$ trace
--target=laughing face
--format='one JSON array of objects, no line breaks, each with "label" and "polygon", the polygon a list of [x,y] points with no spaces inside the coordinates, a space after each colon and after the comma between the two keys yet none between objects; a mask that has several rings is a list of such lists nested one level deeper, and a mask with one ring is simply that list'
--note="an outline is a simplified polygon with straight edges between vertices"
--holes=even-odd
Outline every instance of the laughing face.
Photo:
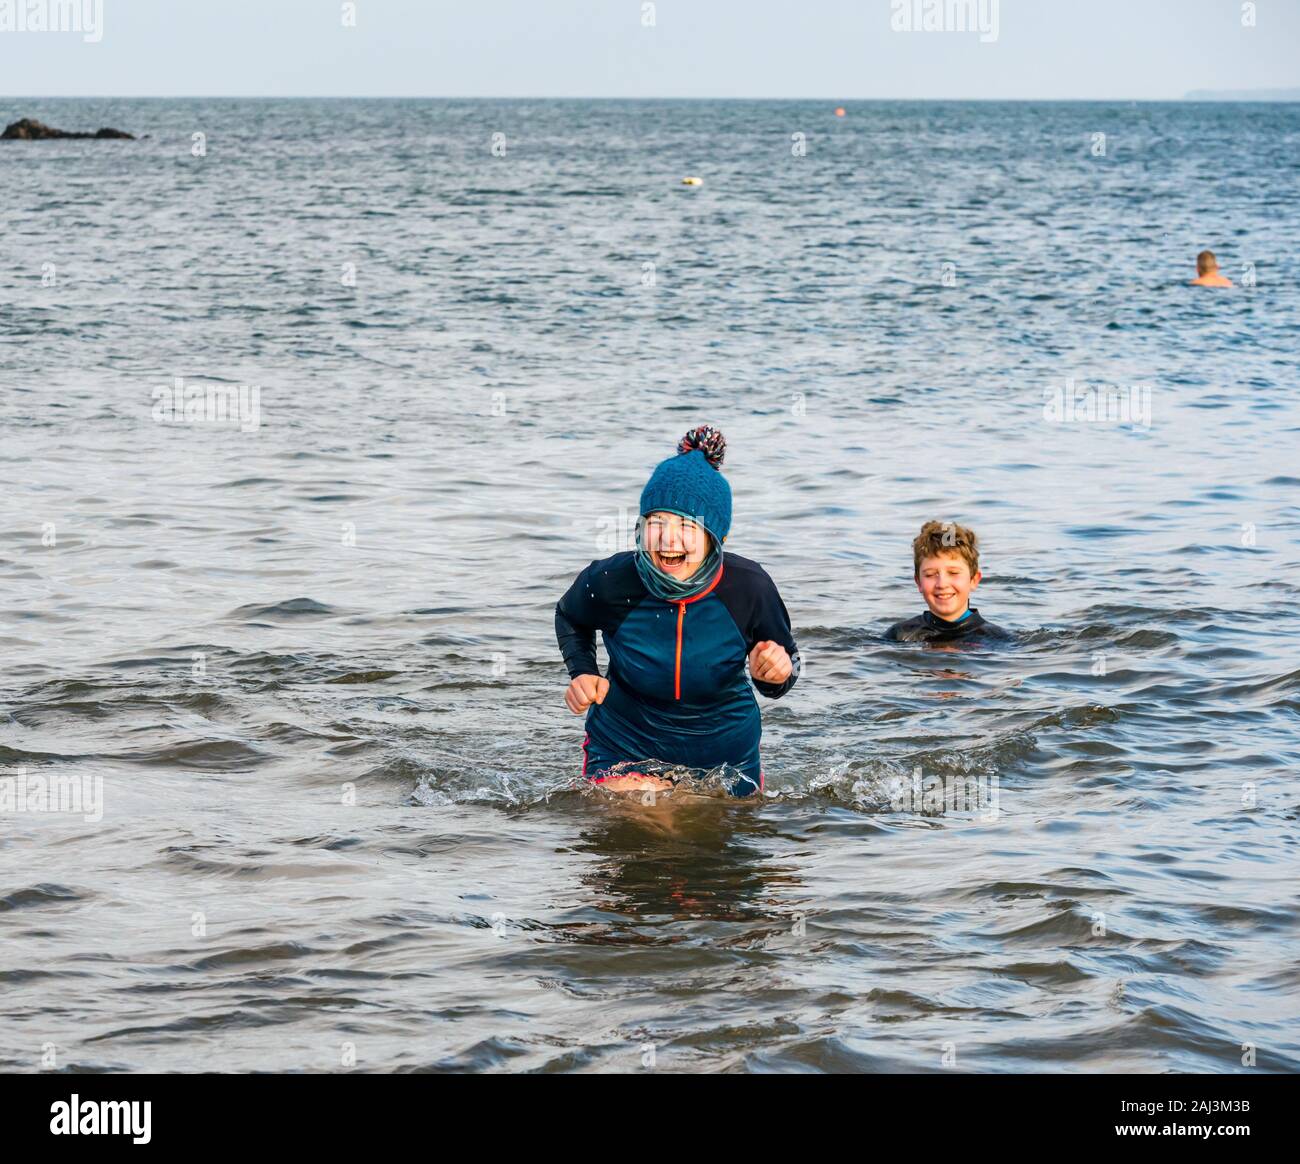
[{"label": "laughing face", "polygon": [[687,580],[697,572],[710,551],[710,536],[701,526],[676,514],[663,511],[655,511],[646,516],[644,531],[644,548],[648,551],[655,566],[678,580]]},{"label": "laughing face", "polygon": [[972,575],[968,564],[960,554],[954,552],[937,554],[923,559],[917,574],[917,585],[929,609],[937,617],[950,622],[959,619],[968,611],[971,593],[979,584],[981,574],[977,571]]}]

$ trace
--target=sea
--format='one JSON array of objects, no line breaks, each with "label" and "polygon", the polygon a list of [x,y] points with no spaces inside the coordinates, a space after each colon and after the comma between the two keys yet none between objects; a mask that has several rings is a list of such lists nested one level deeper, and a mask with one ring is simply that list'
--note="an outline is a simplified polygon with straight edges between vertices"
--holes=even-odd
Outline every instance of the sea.
[{"label": "sea", "polygon": [[[5,100],[0,121],[31,117],[68,130],[126,129],[138,140],[0,141],[0,1070],[96,1072],[1243,1073],[1300,1071],[1297,823],[1300,818],[1300,104],[888,102],[574,100]],[[644,480],[687,429],[706,422],[724,431],[735,518],[727,549],[763,563],[789,609],[804,668],[788,696],[762,700],[765,794],[736,801],[691,778],[650,800],[588,788],[553,625],[554,603],[587,563],[628,548]],[[972,526],[982,546],[976,605],[1009,639],[939,646],[885,641],[889,624],[920,613],[910,541],[930,518]],[[1189,287],[1201,250],[1213,249],[1232,289]]]}]

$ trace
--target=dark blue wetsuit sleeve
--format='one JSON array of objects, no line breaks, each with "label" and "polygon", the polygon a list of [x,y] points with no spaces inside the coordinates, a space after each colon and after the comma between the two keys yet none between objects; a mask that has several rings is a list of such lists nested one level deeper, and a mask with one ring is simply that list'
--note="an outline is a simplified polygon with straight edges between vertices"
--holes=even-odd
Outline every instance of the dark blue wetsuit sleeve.
[{"label": "dark blue wetsuit sleeve", "polygon": [[773,684],[753,679],[755,688],[765,697],[779,698],[789,691],[797,681],[801,668],[801,661],[793,635],[788,612],[773,581],[764,574],[765,586],[759,587],[751,632],[748,637],[747,654],[758,642],[771,641],[779,643],[790,655],[792,667],[790,674],[782,684]]},{"label": "dark blue wetsuit sleeve", "polygon": [[590,580],[590,566],[581,572],[556,606],[555,619],[556,637],[570,677],[586,674],[599,674],[595,637],[598,626],[597,604]]},{"label": "dark blue wetsuit sleeve", "polygon": [[780,644],[790,656],[792,665],[791,675],[781,685],[752,680],[759,693],[768,698],[779,698],[791,689],[799,676],[801,663],[787,610],[773,580],[757,563],[737,555],[727,554],[724,564],[724,577],[716,593],[727,607],[736,626],[744,638],[747,656],[759,642],[772,641]]}]

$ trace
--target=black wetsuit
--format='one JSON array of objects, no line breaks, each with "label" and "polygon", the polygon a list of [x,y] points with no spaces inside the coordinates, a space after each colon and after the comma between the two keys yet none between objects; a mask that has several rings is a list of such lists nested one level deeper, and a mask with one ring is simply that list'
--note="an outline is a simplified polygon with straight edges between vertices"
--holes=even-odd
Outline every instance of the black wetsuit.
[{"label": "black wetsuit", "polygon": [[976,608],[971,607],[962,619],[950,621],[939,618],[927,610],[920,616],[900,622],[890,627],[884,636],[886,640],[906,642],[950,641],[970,639],[1005,639],[1010,637],[1007,631],[985,621]]}]

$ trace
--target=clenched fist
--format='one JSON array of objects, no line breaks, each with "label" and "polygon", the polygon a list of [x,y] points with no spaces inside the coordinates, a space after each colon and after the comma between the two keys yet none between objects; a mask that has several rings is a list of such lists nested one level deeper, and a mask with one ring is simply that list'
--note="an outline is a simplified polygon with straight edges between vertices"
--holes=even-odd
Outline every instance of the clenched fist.
[{"label": "clenched fist", "polygon": [[756,644],[749,655],[750,672],[753,679],[772,684],[781,684],[791,675],[792,663],[789,655],[783,646],[773,641],[764,641]]},{"label": "clenched fist", "polygon": [[565,692],[565,702],[572,713],[581,715],[593,703],[602,703],[610,686],[608,680],[596,674],[585,674],[573,678]]}]

